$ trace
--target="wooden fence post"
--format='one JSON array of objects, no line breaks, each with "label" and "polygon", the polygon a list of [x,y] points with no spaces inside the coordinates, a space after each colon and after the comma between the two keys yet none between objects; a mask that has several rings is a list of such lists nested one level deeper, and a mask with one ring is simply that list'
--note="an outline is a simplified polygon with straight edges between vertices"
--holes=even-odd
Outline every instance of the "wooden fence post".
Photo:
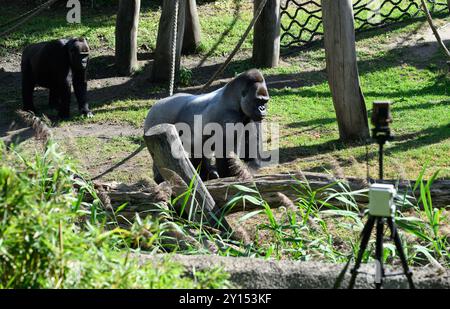
[{"label": "wooden fence post", "polygon": [[[278,66],[280,54],[280,31],[281,27],[280,22],[280,0],[268,0],[262,12],[260,17],[256,23],[254,28],[253,49],[253,62],[258,67],[274,67]],[[258,8],[262,0],[254,0],[254,11]]]},{"label": "wooden fence post", "polygon": [[129,75],[136,69],[138,64],[137,59],[137,37],[139,18],[141,0],[120,0],[116,23],[115,38],[116,38],[115,53],[115,63],[120,74]]},{"label": "wooden fence post", "polygon": [[[160,18],[158,32],[154,63],[153,64],[151,80],[155,82],[168,82],[171,78],[172,53],[173,31],[173,22],[175,7],[175,0],[163,0],[162,13]],[[181,52],[184,33],[185,22],[186,0],[179,0],[178,20],[177,29],[178,27],[177,36],[176,58],[175,65],[175,76],[177,76],[179,71],[181,58]]]},{"label": "wooden fence post", "polygon": [[161,124],[151,128],[145,133],[144,138],[147,147],[152,157],[153,162],[161,173],[162,177],[169,182],[171,181],[170,177],[174,173],[180,177],[186,184],[190,184],[194,178],[194,183],[193,188],[195,189],[191,196],[194,200],[193,219],[197,221],[204,219],[203,221],[208,223],[213,227],[217,228],[226,233],[231,234],[232,230],[225,218],[222,218],[222,211],[217,205],[191,163],[186,154],[175,126],[171,124]]},{"label": "wooden fence post", "polygon": [[331,90],[339,128],[340,138],[345,141],[365,140],[369,136],[369,132],[367,112],[365,104],[365,100],[360,86],[355,43],[355,36],[352,0],[322,0],[322,8],[324,28],[324,37],[327,65],[328,79]]},{"label": "wooden fence post", "polygon": [[201,40],[201,30],[199,18],[197,10],[196,0],[186,0],[186,14],[184,34],[183,42],[182,53],[185,54],[195,53],[200,44]]}]

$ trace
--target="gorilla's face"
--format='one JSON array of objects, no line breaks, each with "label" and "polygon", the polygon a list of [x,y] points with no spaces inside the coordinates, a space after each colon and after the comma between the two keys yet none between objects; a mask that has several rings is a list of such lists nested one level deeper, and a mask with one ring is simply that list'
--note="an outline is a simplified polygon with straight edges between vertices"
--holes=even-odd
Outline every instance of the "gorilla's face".
[{"label": "gorilla's face", "polygon": [[241,104],[241,108],[245,115],[253,121],[261,121],[266,117],[267,113],[267,105],[269,100],[269,96],[267,88],[264,81],[260,82],[253,83],[242,92]]},{"label": "gorilla's face", "polygon": [[69,45],[69,49],[70,61],[72,70],[77,71],[85,71],[87,68],[89,60],[89,47],[86,40],[83,38],[78,39],[73,39]]}]

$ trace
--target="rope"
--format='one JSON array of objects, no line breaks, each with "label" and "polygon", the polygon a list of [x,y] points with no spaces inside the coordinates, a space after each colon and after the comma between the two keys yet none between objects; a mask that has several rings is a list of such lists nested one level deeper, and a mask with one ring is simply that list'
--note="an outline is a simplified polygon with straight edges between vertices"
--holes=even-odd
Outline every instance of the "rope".
[{"label": "rope", "polygon": [[0,28],[3,28],[12,24],[25,17],[34,12],[46,4],[44,3],[30,10],[29,11],[22,14],[21,15],[14,18],[8,21],[3,24],[0,25]]},{"label": "rope", "polygon": [[243,35],[240,40],[226,60],[222,65],[214,74],[209,80],[197,93],[201,93],[213,83],[217,77],[221,75],[228,66],[233,58],[240,48],[246,39],[262,12],[267,2],[267,0],[263,0],[260,4],[256,12],[255,13],[251,22]]},{"label": "rope", "polygon": [[172,96],[174,92],[175,70],[176,68],[176,52],[177,46],[178,24],[178,18],[179,4],[179,0],[175,0],[175,9],[173,21],[173,31],[172,50],[171,73],[171,77],[169,87],[169,96]]},{"label": "rope", "polygon": [[[39,7],[34,10],[32,10],[33,12],[32,13],[28,12],[28,13],[22,15],[22,16],[26,16],[20,21],[16,24],[12,26],[8,29],[0,33],[0,38],[5,36],[12,32],[18,28],[29,20],[35,16],[39,14],[44,10],[48,8],[55,3],[61,0],[49,0],[49,1],[45,3]],[[15,21],[12,21],[5,24],[6,25],[7,25]],[[16,19],[17,20],[21,19],[20,18],[20,17]]]},{"label": "rope", "polygon": [[[169,96],[173,96],[174,92],[175,77],[176,59],[177,37],[178,35],[178,18],[179,4],[179,0],[175,0],[175,10],[173,22],[173,32],[172,30],[173,37],[171,49],[172,49],[171,70],[171,77],[169,85]],[[91,179],[93,181],[98,179],[102,177],[121,166],[141,152],[146,146],[142,145],[132,153],[118,163],[96,176]]]}]

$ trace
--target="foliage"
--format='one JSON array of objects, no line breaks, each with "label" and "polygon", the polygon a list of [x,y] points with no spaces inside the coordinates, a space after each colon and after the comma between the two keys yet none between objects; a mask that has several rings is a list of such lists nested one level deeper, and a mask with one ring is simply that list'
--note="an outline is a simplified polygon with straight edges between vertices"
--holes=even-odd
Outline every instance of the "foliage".
[{"label": "foliage", "polygon": [[179,75],[180,83],[183,86],[189,86],[191,85],[192,77],[192,70],[189,70],[191,69],[185,67],[181,67]]},{"label": "foliage", "polygon": [[[359,235],[364,223],[360,215],[356,196],[368,193],[364,191],[352,192],[341,182],[313,190],[305,179],[298,179],[295,187],[298,194],[298,199],[277,211],[270,208],[256,188],[249,188],[237,185],[238,193],[228,201],[226,209],[230,210],[239,203],[253,204],[257,209],[241,217],[240,224],[259,216],[256,236],[253,243],[247,244],[220,238],[201,224],[195,224],[186,219],[179,218],[171,207],[162,209],[157,216],[137,217],[127,225],[117,224],[126,205],[118,208],[112,218],[105,211],[92,186],[81,178],[71,162],[58,152],[56,144],[49,142],[43,155],[37,155],[30,159],[15,150],[8,151],[4,145],[0,146],[0,158],[3,163],[0,168],[0,286],[4,288],[214,288],[228,286],[227,275],[218,269],[196,273],[194,278],[185,277],[183,267],[164,259],[160,263],[140,265],[136,255],[142,250],[154,252],[172,251],[189,254],[209,254],[204,247],[176,241],[173,237],[173,231],[202,243],[219,244],[217,254],[227,256],[249,256],[280,259],[307,260],[320,260],[330,262],[344,262],[358,251]],[[396,221],[401,230],[401,234],[410,263],[419,265],[429,263],[440,266],[450,267],[448,235],[442,233],[441,228],[444,220],[443,211],[433,208],[430,189],[438,173],[425,183],[423,179],[425,168],[416,183],[420,193],[415,204],[412,196],[397,196],[398,212]],[[384,258],[386,262],[397,263],[395,247],[388,243],[385,247]],[[374,245],[373,239],[364,258],[366,262],[372,260]],[[187,201],[191,190],[173,201],[173,205],[180,201]],[[90,204],[84,201],[86,195],[92,195],[95,199]],[[341,203],[339,208],[330,203],[332,199]]]},{"label": "foliage", "polygon": [[[330,262],[346,262],[350,256],[355,256],[359,248],[359,239],[364,223],[360,211],[360,205],[355,201],[358,195],[367,195],[367,190],[352,191],[343,183],[339,181],[324,187],[313,190],[305,178],[297,181],[298,198],[293,206],[285,207],[278,212],[270,208],[256,189],[237,187],[240,191],[236,196],[229,201],[228,207],[233,207],[239,202],[250,203],[261,208],[242,217],[241,221],[244,222],[255,216],[261,215],[262,223],[258,225],[258,230],[270,232],[263,240],[256,239],[256,249],[260,256],[301,260],[320,260]],[[399,194],[395,200],[397,209],[396,222],[401,232],[402,239],[405,244],[407,257],[412,264],[419,265],[431,263],[439,267],[450,267],[450,250],[449,235],[445,235],[442,230],[445,224],[444,210],[433,208],[430,188],[438,173],[425,183],[423,179],[425,168],[416,183],[414,190],[419,189],[420,195],[417,199],[413,197]],[[395,247],[392,242],[384,245],[384,262],[399,263]],[[373,256],[375,243],[372,239],[363,258],[367,263]],[[330,204],[331,200],[338,201],[341,205]]]},{"label": "foliage", "polygon": [[130,245],[137,235],[109,222],[98,198],[91,203],[82,202],[86,194],[96,195],[91,185],[78,176],[73,166],[57,149],[56,144],[50,142],[44,154],[28,159],[17,152],[8,150],[0,143],[0,191],[0,288],[194,288],[221,287],[227,285],[227,275],[217,269],[197,273],[194,278],[187,278],[182,267],[167,260],[155,265],[149,264],[140,265],[135,255],[138,251],[131,250]]}]

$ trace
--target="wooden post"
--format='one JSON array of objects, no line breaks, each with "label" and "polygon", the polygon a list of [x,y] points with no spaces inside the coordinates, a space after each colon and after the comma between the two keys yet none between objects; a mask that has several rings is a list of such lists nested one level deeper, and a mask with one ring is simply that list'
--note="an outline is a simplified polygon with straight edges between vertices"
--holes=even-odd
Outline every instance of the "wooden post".
[{"label": "wooden post", "polygon": [[[172,54],[173,32],[173,24],[175,15],[174,13],[176,4],[174,0],[163,0],[162,11],[159,24],[157,41],[151,79],[155,82],[165,82],[170,81],[171,77]],[[179,0],[178,20],[177,29],[178,27],[177,36],[176,58],[175,65],[175,76],[177,76],[179,71],[181,58],[181,51],[184,34],[185,18],[186,5],[184,0]]]},{"label": "wooden post", "polygon": [[138,65],[137,58],[137,37],[139,18],[141,0],[120,0],[116,23],[116,28],[115,35],[116,39],[115,54],[116,59],[115,59],[117,68],[120,74],[129,75],[134,72]]},{"label": "wooden post", "polygon": [[365,140],[369,135],[368,120],[364,97],[361,90],[360,85],[356,54],[353,9],[351,0],[322,0],[322,6],[324,29],[324,37],[327,65],[328,79],[333,98],[341,140],[348,141]]},{"label": "wooden post", "polygon": [[188,158],[182,144],[175,126],[170,124],[161,124],[151,128],[145,133],[144,138],[147,147],[153,159],[153,162],[156,166],[165,180],[169,181],[170,174],[163,171],[168,170],[179,176],[186,184],[190,184],[194,179],[194,192],[191,193],[194,200],[194,220],[198,221],[202,220],[208,223],[213,227],[217,228],[226,233],[231,233],[231,228],[225,218],[222,218],[222,211],[216,204],[203,182]]},{"label": "wooden post", "polygon": [[184,34],[182,52],[184,54],[188,54],[195,53],[200,44],[201,40],[201,28],[198,14],[197,9],[196,0],[186,0],[186,14]]},{"label": "wooden post", "polygon": [[[269,0],[266,5],[254,27],[253,50],[253,62],[258,67],[274,67],[278,66],[280,54],[280,31],[281,27],[280,22],[280,0]],[[254,11],[258,8],[262,0],[254,0]]]}]

